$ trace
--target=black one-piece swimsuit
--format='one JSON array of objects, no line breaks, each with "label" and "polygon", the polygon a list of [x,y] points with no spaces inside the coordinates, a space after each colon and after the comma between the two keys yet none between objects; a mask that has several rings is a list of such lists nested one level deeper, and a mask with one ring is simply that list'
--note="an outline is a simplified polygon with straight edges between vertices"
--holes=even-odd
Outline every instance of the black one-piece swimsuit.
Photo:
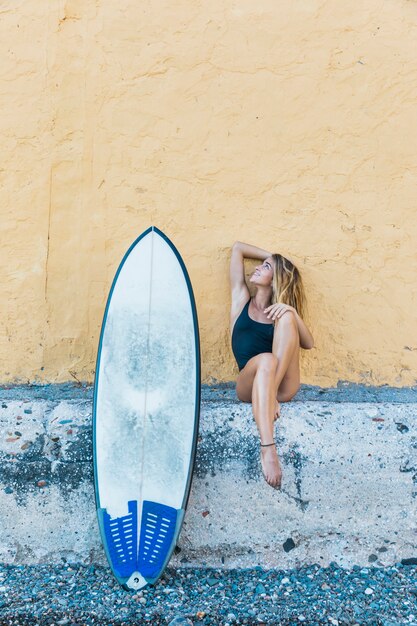
[{"label": "black one-piece swimsuit", "polygon": [[249,317],[248,310],[250,301],[249,299],[236,321],[232,333],[232,349],[240,371],[252,357],[264,352],[272,353],[272,349],[274,330],[274,324],[264,323],[253,320]]}]

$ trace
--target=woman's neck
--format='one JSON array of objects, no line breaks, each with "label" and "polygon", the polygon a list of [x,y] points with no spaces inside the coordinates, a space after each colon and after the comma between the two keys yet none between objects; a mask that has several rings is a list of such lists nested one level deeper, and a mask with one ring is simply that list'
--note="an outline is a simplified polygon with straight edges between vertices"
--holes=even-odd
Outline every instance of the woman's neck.
[{"label": "woman's neck", "polygon": [[267,308],[271,303],[272,293],[272,289],[269,287],[258,287],[255,295],[253,299],[255,306],[258,310],[263,312],[265,308]]}]

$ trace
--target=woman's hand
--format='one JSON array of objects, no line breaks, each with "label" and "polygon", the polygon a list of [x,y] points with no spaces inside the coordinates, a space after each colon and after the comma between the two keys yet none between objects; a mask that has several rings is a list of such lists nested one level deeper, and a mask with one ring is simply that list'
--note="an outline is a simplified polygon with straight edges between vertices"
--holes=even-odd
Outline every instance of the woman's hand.
[{"label": "woman's hand", "polygon": [[273,319],[274,323],[288,311],[292,311],[295,313],[295,317],[297,324],[300,340],[300,347],[304,349],[312,349],[314,346],[314,341],[313,337],[294,307],[284,304],[274,304],[268,307],[263,311],[269,315],[266,317]]},{"label": "woman's hand", "polygon": [[268,313],[267,317],[272,319],[274,322],[284,315],[288,311],[292,311],[296,314],[296,308],[286,304],[278,303],[270,306],[265,309],[263,312]]}]

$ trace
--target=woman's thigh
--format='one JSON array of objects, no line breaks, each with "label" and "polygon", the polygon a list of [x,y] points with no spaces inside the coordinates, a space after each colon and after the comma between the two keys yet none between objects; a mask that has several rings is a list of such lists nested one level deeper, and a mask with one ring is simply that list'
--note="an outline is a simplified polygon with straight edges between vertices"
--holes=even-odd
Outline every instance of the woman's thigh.
[{"label": "woman's thigh", "polygon": [[300,340],[297,322],[295,315],[291,312],[287,312],[275,323],[272,351],[278,358],[280,365],[277,372],[277,400],[281,402],[288,402],[297,392],[300,386],[300,373],[299,364]]},{"label": "woman's thigh", "polygon": [[239,373],[236,384],[236,392],[239,399],[244,402],[252,402],[252,389],[255,376],[260,366],[265,367],[274,372],[276,371],[278,360],[272,353],[260,353],[249,360],[245,366]]},{"label": "woman's thigh", "polygon": [[[245,366],[239,373],[236,384],[236,392],[239,400],[250,403],[252,400],[252,390],[254,378],[261,363],[266,366],[276,369],[279,360],[271,353],[262,353],[250,359]],[[279,385],[276,398],[280,402],[287,402],[295,396],[300,386],[299,353],[300,349],[298,344],[294,351],[288,367]]]}]

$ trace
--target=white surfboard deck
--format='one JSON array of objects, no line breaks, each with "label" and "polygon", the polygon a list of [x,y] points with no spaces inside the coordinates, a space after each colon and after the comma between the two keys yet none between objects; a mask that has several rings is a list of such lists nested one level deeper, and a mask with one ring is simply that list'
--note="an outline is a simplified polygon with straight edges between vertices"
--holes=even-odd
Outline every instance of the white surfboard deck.
[{"label": "white surfboard deck", "polygon": [[[200,400],[200,361],[197,317],[191,285],[183,262],[174,246],[161,231],[152,226],[134,242],[127,252],[115,276],[108,300],[103,322],[98,353],[94,394],[93,429],[96,500],[101,534],[108,559],[115,576],[127,589],[138,589],[158,579],[172,554],[181,525],[189,492],[197,438]],[[145,515],[144,501],[159,505]]]}]

